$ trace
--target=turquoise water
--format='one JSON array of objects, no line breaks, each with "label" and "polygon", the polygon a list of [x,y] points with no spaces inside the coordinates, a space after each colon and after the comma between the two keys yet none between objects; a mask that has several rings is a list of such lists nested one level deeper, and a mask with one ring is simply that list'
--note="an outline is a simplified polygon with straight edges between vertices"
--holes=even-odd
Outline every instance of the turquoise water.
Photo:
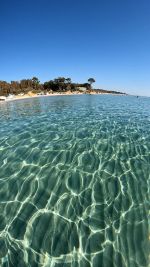
[{"label": "turquoise water", "polygon": [[149,267],[149,241],[150,235],[148,218],[150,199],[149,193],[150,169],[150,98],[139,98],[124,96],[86,96],[71,96],[43,97],[25,100],[0,103],[0,266],[5,267],[91,267]]}]

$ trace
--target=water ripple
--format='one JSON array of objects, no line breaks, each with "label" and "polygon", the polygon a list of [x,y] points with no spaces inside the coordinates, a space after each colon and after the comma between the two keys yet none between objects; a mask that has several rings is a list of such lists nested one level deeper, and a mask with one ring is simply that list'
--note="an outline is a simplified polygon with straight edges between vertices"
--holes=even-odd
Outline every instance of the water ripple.
[{"label": "water ripple", "polygon": [[150,201],[149,197],[150,179],[150,100],[146,98],[99,96],[63,96],[61,97],[50,97],[4,103],[0,105],[0,117],[1,121],[0,132],[0,266],[5,267],[43,267],[149,267],[149,243],[150,237],[148,213]]}]

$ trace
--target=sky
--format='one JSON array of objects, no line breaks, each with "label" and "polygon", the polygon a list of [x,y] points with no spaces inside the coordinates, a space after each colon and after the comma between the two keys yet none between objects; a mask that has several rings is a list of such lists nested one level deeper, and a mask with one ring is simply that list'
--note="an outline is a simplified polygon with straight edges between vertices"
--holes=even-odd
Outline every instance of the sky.
[{"label": "sky", "polygon": [[122,91],[131,94],[150,96],[150,0],[0,0],[0,80],[19,80],[36,76],[43,82],[60,76],[71,77],[74,82],[86,82],[90,76],[96,79],[94,87],[99,88]]}]

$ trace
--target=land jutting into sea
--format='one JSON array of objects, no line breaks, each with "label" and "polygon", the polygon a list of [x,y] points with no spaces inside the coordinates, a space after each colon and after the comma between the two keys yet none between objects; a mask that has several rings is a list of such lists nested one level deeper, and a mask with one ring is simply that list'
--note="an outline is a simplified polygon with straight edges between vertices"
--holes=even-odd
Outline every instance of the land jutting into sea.
[{"label": "land jutting into sea", "polygon": [[76,83],[72,82],[71,78],[58,77],[58,78],[41,83],[37,77],[33,77],[32,79],[23,79],[19,81],[11,81],[10,83],[5,81],[0,81],[0,99],[3,100],[19,99],[26,98],[35,97],[41,95],[62,95],[83,94],[114,94],[125,95],[125,93],[120,92],[101,89],[93,89],[92,83],[96,82],[94,78],[89,78],[87,82],[83,83]]}]

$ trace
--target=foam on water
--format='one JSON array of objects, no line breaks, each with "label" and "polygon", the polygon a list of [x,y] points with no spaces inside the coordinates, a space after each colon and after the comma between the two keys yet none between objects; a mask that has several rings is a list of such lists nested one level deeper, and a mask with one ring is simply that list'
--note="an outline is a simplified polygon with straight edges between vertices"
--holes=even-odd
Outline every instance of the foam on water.
[{"label": "foam on water", "polygon": [[150,200],[149,194],[150,168],[150,99],[120,96],[90,96],[77,96],[43,97],[29,100],[14,101],[7,103],[0,103],[0,235],[0,267],[41,267],[130,267],[149,267],[149,242],[150,236],[148,215]]}]

